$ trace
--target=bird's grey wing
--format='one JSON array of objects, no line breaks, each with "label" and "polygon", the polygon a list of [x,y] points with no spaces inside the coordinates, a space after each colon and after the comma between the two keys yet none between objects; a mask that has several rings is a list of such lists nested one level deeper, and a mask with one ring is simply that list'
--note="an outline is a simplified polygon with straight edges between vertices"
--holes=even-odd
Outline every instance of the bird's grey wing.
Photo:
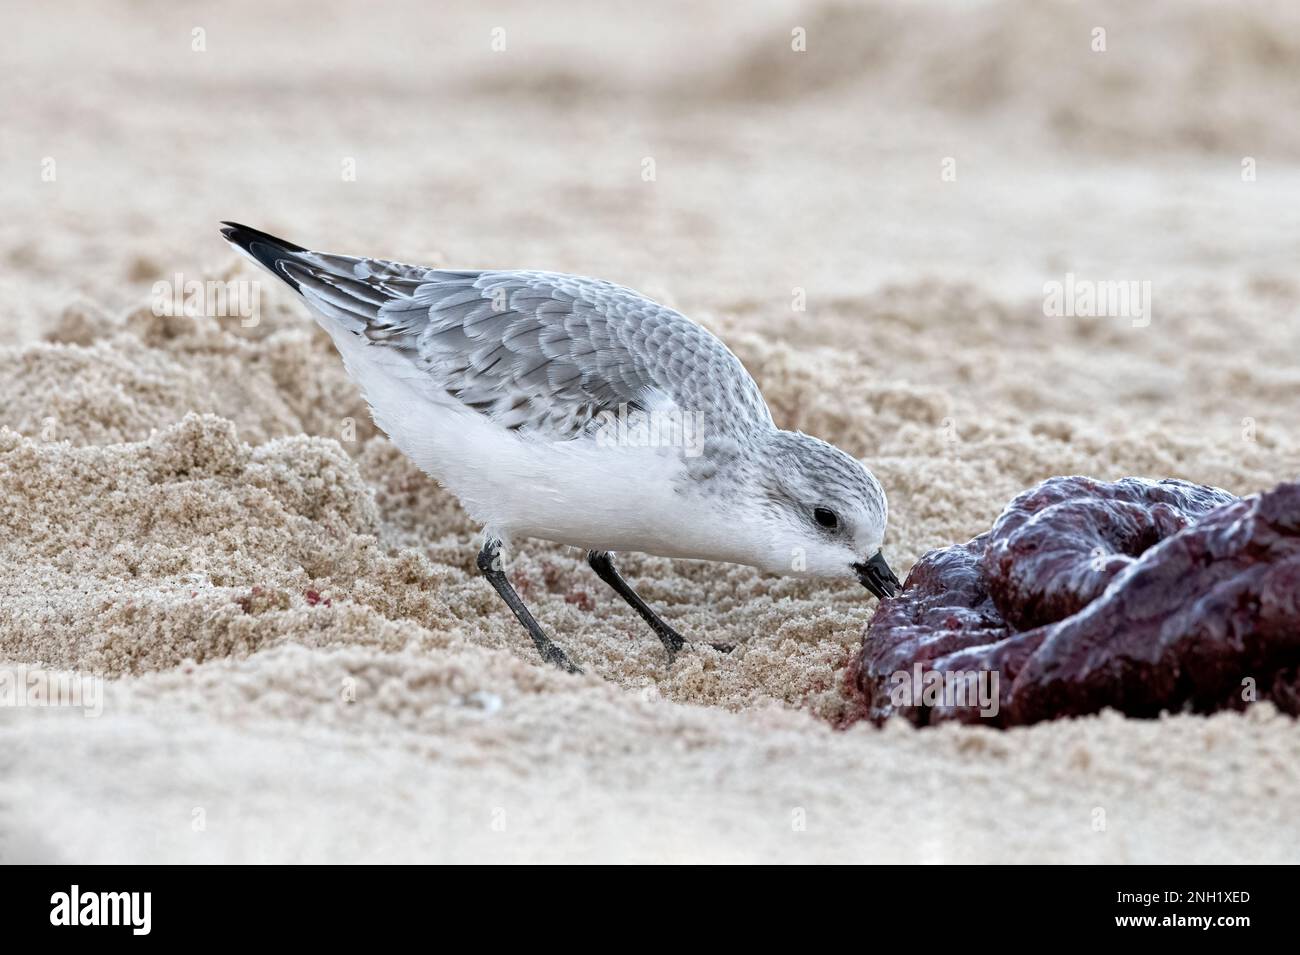
[{"label": "bird's grey wing", "polygon": [[456,271],[428,269],[384,261],[305,252],[277,261],[277,269],[319,310],[376,347],[396,350],[449,396],[509,428],[549,438],[573,438],[588,432],[607,411],[663,409],[670,404],[683,413],[699,414],[717,432],[773,420],[757,386],[738,359],[715,336],[677,312],[613,283],[571,275],[533,271]]}]

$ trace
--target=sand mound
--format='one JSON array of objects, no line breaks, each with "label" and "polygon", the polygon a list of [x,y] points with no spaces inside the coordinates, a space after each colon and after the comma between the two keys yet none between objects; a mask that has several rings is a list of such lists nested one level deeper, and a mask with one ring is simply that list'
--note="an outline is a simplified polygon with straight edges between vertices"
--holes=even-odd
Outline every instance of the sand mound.
[{"label": "sand mound", "polygon": [[[5,559],[29,569],[0,613],[0,645],[20,659],[117,675],[251,651],[278,641],[438,646],[464,639],[533,659],[514,621],[472,571],[476,531],[451,499],[373,432],[366,416],[356,420],[354,441],[269,434],[339,430],[343,420],[322,413],[331,406],[350,411],[360,404],[324,334],[301,315],[276,315],[250,337],[235,319],[159,318],[138,307],[118,323],[81,307],[62,314],[46,343],[6,352],[16,427],[43,421],[34,438],[4,431],[0,485],[5,491]],[[874,364],[812,343],[800,349],[751,333],[728,337],[762,384],[778,419],[867,456],[892,492],[892,553],[904,568],[927,549],[974,535],[1015,491],[1053,473],[1201,474],[1202,479],[1246,493],[1295,456],[1295,449],[1251,445],[1252,454],[1215,463],[1207,444],[1153,425],[1119,445],[1091,422],[1014,424],[1015,385],[999,396],[1006,417],[966,425],[951,389],[884,381]],[[766,702],[797,705],[836,724],[848,711],[842,676],[872,609],[856,586],[763,577],[748,568],[699,565],[628,556],[627,569],[683,631],[739,646],[729,657],[702,646],[669,669],[659,647],[569,549],[526,542],[511,567],[517,587],[593,673],[630,688],[651,687],[668,699],[738,709]],[[894,334],[887,319],[872,319],[873,342],[896,352],[915,351],[918,368],[939,351],[925,341],[935,330],[922,320]],[[1030,325],[1013,307],[989,305],[990,326]],[[881,315],[898,292],[886,290],[855,309]],[[949,301],[941,292],[917,288],[911,303]],[[1013,378],[1012,366],[987,351],[981,356]],[[961,334],[974,340],[984,333],[975,317]],[[186,412],[186,405],[206,406],[228,418]],[[158,432],[145,425],[182,419]]]}]

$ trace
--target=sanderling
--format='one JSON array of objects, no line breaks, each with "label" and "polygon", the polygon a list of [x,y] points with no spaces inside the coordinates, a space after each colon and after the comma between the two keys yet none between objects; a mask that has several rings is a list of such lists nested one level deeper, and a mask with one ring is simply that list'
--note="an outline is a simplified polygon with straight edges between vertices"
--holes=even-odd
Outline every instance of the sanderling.
[{"label": "sanderling", "polygon": [[684,639],[643,601],[617,571],[611,553],[630,550],[668,557],[740,563],[778,574],[856,579],[878,597],[892,596],[900,584],[880,552],[887,520],[886,494],[861,462],[818,438],[777,428],[757,385],[734,354],[710,332],[673,310],[604,280],[540,271],[435,269],[376,259],[315,252],[239,224],[223,223],[222,233],[234,246],[297,291],[331,338],[371,409],[375,422],[414,463],[452,491],[485,532],[477,566],[529,633],[543,659],[569,671],[579,670],[542,630],[504,575],[501,556],[512,538],[534,537],[583,548],[594,572],[636,610],[673,655]]}]

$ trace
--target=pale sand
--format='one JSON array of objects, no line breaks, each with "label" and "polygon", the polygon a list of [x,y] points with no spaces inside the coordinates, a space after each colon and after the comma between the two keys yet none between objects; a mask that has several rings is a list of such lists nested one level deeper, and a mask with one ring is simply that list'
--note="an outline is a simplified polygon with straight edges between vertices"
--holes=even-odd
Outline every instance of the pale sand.
[{"label": "pale sand", "polygon": [[[217,238],[217,219],[242,220],[309,245],[431,263],[544,267],[614,278],[684,310],[721,334],[758,378],[777,418],[865,457],[891,494],[890,558],[902,573],[923,551],[982,532],[1013,493],[1051,474],[1177,476],[1248,493],[1300,475],[1300,322],[1288,213],[1300,199],[1300,136],[1295,129],[1296,13],[1263,5],[1150,4],[1141,11],[1046,4],[831,6],[768,2],[739,17],[730,6],[624,4],[598,14],[547,14],[522,4],[487,11],[366,15],[329,3],[317,17],[240,3],[201,19],[168,5],[139,4],[115,22],[90,5],[61,20],[26,10],[0,43],[12,71],[2,165],[0,426],[0,660],[105,676],[103,712],[0,707],[0,859],[21,861],[466,860],[1297,861],[1300,731],[1264,705],[1244,714],[1128,722],[1113,715],[1011,731],[852,726],[842,678],[875,604],[859,587],[776,579],[742,568],[627,556],[627,575],[688,636],[738,644],[730,656],[697,647],[669,667],[659,643],[571,550],[526,542],[511,570],[540,621],[588,670],[578,679],[543,670],[521,629],[473,569],[476,532],[453,501],[377,435],[329,343],[287,291],[264,282],[257,326],[231,318],[155,318],[149,288],[160,278],[263,280]],[[1044,317],[1042,286],[1065,275],[1153,282],[1153,321]],[[808,53],[789,52],[791,26],[808,27]],[[1096,24],[1107,26],[1107,53],[1087,49]],[[507,51],[490,52],[494,26],[506,27]],[[939,180],[944,156],[957,159],[957,181]],[[1242,182],[1243,156],[1256,158],[1258,181]],[[356,158],[357,181],[341,181],[342,158]]]}]

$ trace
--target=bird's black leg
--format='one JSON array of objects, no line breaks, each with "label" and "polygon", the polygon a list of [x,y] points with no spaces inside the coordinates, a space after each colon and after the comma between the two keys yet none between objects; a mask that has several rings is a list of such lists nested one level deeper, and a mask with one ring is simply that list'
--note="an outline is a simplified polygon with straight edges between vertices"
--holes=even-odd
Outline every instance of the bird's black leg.
[{"label": "bird's black leg", "polygon": [[619,574],[609,553],[601,551],[590,551],[587,557],[588,563],[598,576],[626,601],[642,618],[659,637],[672,657],[686,643],[681,635],[666,623],[654,612]]},{"label": "bird's black leg", "polygon": [[488,539],[477,558],[478,568],[527,630],[543,660],[571,673],[580,673],[582,669],[572,663],[562,649],[548,638],[510,584],[502,568],[499,557],[501,541]]}]

